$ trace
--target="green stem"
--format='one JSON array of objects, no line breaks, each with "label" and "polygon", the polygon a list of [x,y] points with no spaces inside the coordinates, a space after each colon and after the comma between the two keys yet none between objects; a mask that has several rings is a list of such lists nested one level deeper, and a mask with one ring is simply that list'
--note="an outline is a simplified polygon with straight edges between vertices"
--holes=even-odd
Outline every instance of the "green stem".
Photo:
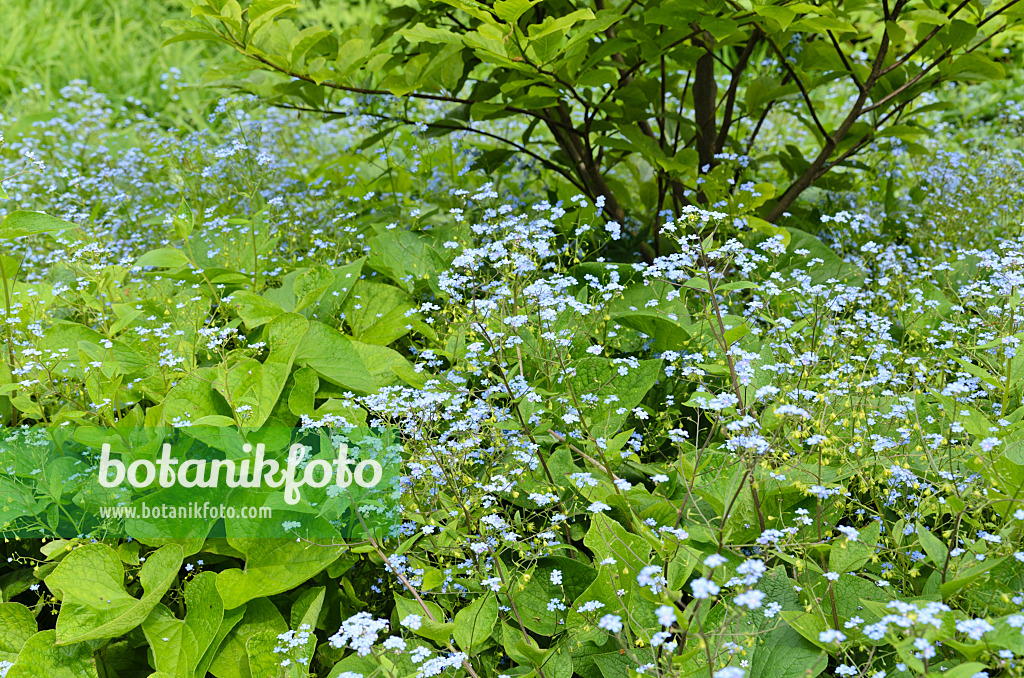
[{"label": "green stem", "polygon": [[[9,322],[11,314],[11,301],[9,285],[5,267],[2,260],[0,260],[0,279],[3,285],[5,310],[5,333],[7,342],[8,352],[5,358],[13,382],[15,364],[15,357],[13,345],[13,339],[10,328]],[[13,399],[16,394],[13,391],[10,396],[11,404],[11,426],[18,424],[19,414],[17,407],[13,404]]]}]

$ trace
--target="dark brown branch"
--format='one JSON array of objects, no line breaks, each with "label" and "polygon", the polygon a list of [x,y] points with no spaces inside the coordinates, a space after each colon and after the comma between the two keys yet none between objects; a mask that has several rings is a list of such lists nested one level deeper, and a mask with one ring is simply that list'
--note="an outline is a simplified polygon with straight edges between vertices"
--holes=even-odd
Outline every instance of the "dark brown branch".
[{"label": "dark brown branch", "polygon": [[878,51],[870,73],[865,83],[865,88],[861,91],[846,117],[831,136],[826,135],[825,142],[817,157],[804,172],[787,189],[769,212],[767,219],[771,222],[777,221],[799,195],[819,177],[822,169],[831,156],[835,149],[864,111],[869,92],[881,74],[882,65],[888,52],[889,44],[888,34],[883,33]]},{"label": "dark brown branch", "polygon": [[716,122],[717,88],[714,71],[713,38],[705,32],[704,43],[705,53],[698,59],[695,67],[693,89],[694,121],[697,128],[697,139],[696,144],[700,171],[705,172],[704,168],[714,164],[716,149]]},{"label": "dark brown branch", "polygon": [[837,41],[832,31],[828,31],[828,35],[835,50],[840,58],[846,69],[849,73],[859,91],[864,91],[864,86],[860,81]]},{"label": "dark brown branch", "polygon": [[734,107],[739,84],[751,56],[756,46],[763,36],[760,27],[755,27],[749,39],[740,55],[735,66],[731,70],[731,79],[726,95],[722,122],[716,143],[716,148],[721,149],[725,147],[733,120]]},{"label": "dark brown branch", "polygon": [[[864,112],[869,112],[877,109],[885,105],[904,92],[915,85],[939,64],[952,54],[952,48],[946,50],[923,69],[919,73],[878,101],[865,108]],[[1004,6],[985,17],[977,26],[979,28],[1003,13],[1022,0],[1012,0]],[[967,51],[972,52],[980,46],[988,41],[1003,29],[998,29],[984,38]]]},{"label": "dark brown branch", "polygon": [[[908,52],[882,71],[882,75],[885,75],[906,63],[930,41],[934,38],[943,26],[936,26],[933,30],[920,41]],[[946,17],[951,20],[960,10],[968,4],[972,0],[963,0],[960,4],[951,11]]]},{"label": "dark brown branch", "polygon": [[[318,82],[309,76],[294,72],[284,68],[259,55],[250,54],[240,47],[236,47],[242,54],[259,62],[278,72],[291,77],[335,90],[358,94],[390,96],[397,96],[387,90],[383,90],[355,87],[344,85],[330,81],[324,81]],[[417,92],[411,92],[402,96],[409,98],[437,101],[467,105],[472,105],[480,102],[471,99]],[[509,112],[521,114],[530,117],[538,117],[538,112],[505,105],[504,110]],[[556,126],[566,126],[568,131],[578,133],[572,126],[570,121],[568,125],[560,121],[553,121]]]},{"label": "dark brown branch", "polygon": [[[587,145],[583,144],[578,133],[565,131],[566,125],[556,125],[557,119],[545,109],[537,113],[547,125],[559,147],[567,156],[582,185],[583,192],[593,199],[602,195],[605,199],[604,212],[613,220],[620,221],[625,220],[625,212],[609,188]],[[558,120],[571,122],[569,112],[564,102],[560,102],[557,110]]]},{"label": "dark brown branch", "polygon": [[[409,125],[425,125],[430,128],[469,132],[490,138],[512,147],[518,151],[538,161],[545,167],[559,174],[579,190],[587,192],[585,188],[572,175],[551,161],[530,150],[521,144],[496,134],[464,125],[414,120],[402,117],[374,113],[368,115],[383,120],[397,122]],[[276,104],[279,108],[332,115],[343,116],[348,114],[338,111],[326,111],[309,107],[287,104]]]},{"label": "dark brown branch", "polygon": [[[797,86],[816,126],[820,132],[824,140],[829,139],[829,134],[821,122],[810,98],[809,94],[803,84],[801,79],[789,63],[781,50],[769,36],[767,40],[777,55],[780,63],[789,74]],[[864,94],[865,90],[860,90]]]}]

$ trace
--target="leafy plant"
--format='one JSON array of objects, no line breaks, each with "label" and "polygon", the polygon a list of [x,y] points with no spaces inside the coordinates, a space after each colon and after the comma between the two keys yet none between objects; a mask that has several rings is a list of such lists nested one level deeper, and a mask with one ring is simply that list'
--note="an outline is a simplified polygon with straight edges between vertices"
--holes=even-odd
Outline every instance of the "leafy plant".
[{"label": "leafy plant", "polygon": [[[221,101],[201,132],[168,131],[146,118],[128,128],[103,95],[71,87],[46,115],[12,121],[12,142],[0,155],[9,211],[2,263],[11,300],[4,305],[0,396],[17,407],[17,428],[0,436],[0,529],[69,530],[58,539],[7,539],[0,546],[0,675],[23,677],[426,678],[437,676],[556,678],[875,676],[1018,676],[1024,654],[1024,357],[1020,352],[1024,241],[1007,237],[1019,181],[1010,152],[991,170],[942,152],[924,175],[900,154],[881,167],[877,187],[843,197],[842,207],[792,225],[738,229],[734,220],[746,208],[688,209],[661,217],[662,254],[645,262],[587,195],[566,195],[535,163],[496,167],[465,137],[433,138],[422,129],[380,130],[375,115],[397,104],[376,98],[349,102],[361,115],[350,125]],[[108,441],[125,461],[155,453],[154,426],[171,426],[181,445],[217,448],[218,436],[269,436],[282,425],[318,437],[347,422],[391,427],[402,439],[394,530],[344,539],[269,539],[257,528],[213,533],[214,524],[193,519],[176,535],[156,520],[139,539],[114,539],[78,517],[93,506],[123,507],[124,496],[97,490],[95,463],[70,454],[80,444]],[[78,227],[31,233],[40,208]],[[934,134],[929,149],[955,148],[962,138]],[[512,119],[480,123],[497,135]],[[5,453],[19,440],[36,456]],[[987,232],[964,243],[964,228]]]},{"label": "leafy plant", "polygon": [[[741,215],[751,211],[774,223],[790,210],[799,196],[835,168],[853,166],[853,159],[874,141],[885,139],[912,141],[927,131],[914,120],[938,104],[915,105],[919,98],[945,81],[1002,77],[1005,71],[984,50],[995,37],[1018,28],[1019,10],[1012,1],[994,6],[969,1],[949,6],[925,2],[736,4],[683,0],[634,3],[503,0],[491,6],[471,0],[455,0],[397,7],[379,24],[332,30],[283,18],[300,4],[292,0],[240,4],[237,0],[197,0],[190,3],[193,19],[169,23],[178,34],[169,41],[212,40],[234,47],[245,60],[220,71],[220,78],[278,105],[341,115],[339,95],[389,94],[430,104],[422,111],[406,103],[377,113],[383,124],[423,124],[435,135],[468,130],[497,143],[483,155],[493,164],[514,153],[526,154],[600,205],[608,219],[623,223],[628,215],[644,224],[640,234],[659,253],[662,210],[697,204]],[[505,133],[479,123],[509,118],[522,122]],[[838,96],[848,100],[842,107],[825,105]]]}]

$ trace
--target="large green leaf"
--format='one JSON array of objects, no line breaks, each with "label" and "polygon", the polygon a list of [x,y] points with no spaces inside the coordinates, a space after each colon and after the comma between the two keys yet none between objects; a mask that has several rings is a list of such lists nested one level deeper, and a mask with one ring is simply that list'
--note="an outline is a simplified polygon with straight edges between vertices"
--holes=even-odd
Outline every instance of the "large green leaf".
[{"label": "large green leaf", "polygon": [[287,591],[314,576],[324,569],[346,549],[345,545],[321,545],[287,539],[229,539],[231,545],[246,555],[245,570],[234,568],[223,570],[218,574],[217,587],[223,599],[225,609],[231,609],[257,598]]},{"label": "large green leaf", "polygon": [[196,672],[196,677],[205,677],[231,632],[236,628],[243,618],[248,606],[241,606],[225,613],[219,628],[207,650],[197,665]]},{"label": "large green leaf", "polygon": [[296,363],[313,369],[324,379],[343,388],[362,393],[373,392],[384,386],[393,385],[399,381],[399,375],[404,370],[412,368],[409,362],[398,353],[390,348],[357,342],[325,324],[315,321],[310,323],[309,329],[302,341],[295,358]]},{"label": "large green leaf", "polygon": [[497,620],[498,612],[498,605],[494,595],[489,592],[475,600],[467,607],[459,611],[455,616],[453,635],[459,646],[467,653],[472,653],[489,638]]},{"label": "large green leaf", "polygon": [[[562,557],[548,557],[540,560],[532,571],[529,581],[523,580],[523,588],[515,591],[514,598],[517,608],[523,611],[522,623],[530,630],[545,636],[553,636],[559,631],[559,623],[566,613],[558,610],[549,610],[547,606],[552,599],[558,599],[567,607],[571,606],[576,600],[593,582],[597,576],[597,571],[583,562]],[[561,573],[562,584],[558,585],[551,583],[551,573],[556,570]]]},{"label": "large green leaf", "polygon": [[[265,676],[269,678],[307,678],[309,666],[313,658],[316,647],[316,637],[314,630],[325,599],[326,587],[315,587],[304,590],[291,608],[291,631],[308,633],[309,639],[302,647],[289,648],[288,655],[283,655],[276,651],[276,647],[284,645],[274,630],[267,628],[260,629],[246,641],[246,651],[251,671],[254,678]],[[284,658],[288,658],[288,664],[281,666]]]},{"label": "large green leaf", "polygon": [[[588,356],[575,362],[575,378],[572,383],[578,399],[583,393],[598,396],[595,402],[583,411],[591,423],[590,431],[595,436],[611,438],[619,431],[629,411],[639,403],[661,375],[662,360],[641,360],[636,368],[604,358]],[[609,396],[615,396],[615,401],[605,402]]]},{"label": "large green leaf", "polygon": [[262,632],[269,632],[275,635],[288,631],[288,625],[274,604],[268,598],[258,598],[247,603],[244,608],[244,614],[239,622],[226,635],[213,661],[209,666],[209,672],[218,678],[253,678],[246,647],[250,638]]},{"label": "large green leaf", "polygon": [[170,425],[176,420],[193,422],[209,415],[230,416],[230,412],[212,385],[219,378],[218,370],[211,368],[201,368],[194,373],[182,378],[177,384],[168,391],[163,406],[163,418]]},{"label": "large green leaf", "polygon": [[608,311],[611,318],[621,324],[646,334],[651,340],[653,349],[657,351],[681,349],[690,337],[690,316],[682,297],[669,301],[669,293],[674,287],[662,281],[644,284],[631,284],[626,287],[621,298],[615,299],[609,306]]},{"label": "large green leaf", "polygon": [[833,542],[829,560],[829,570],[838,573],[846,573],[859,570],[875,553],[875,548],[880,530],[879,523],[873,522],[868,526],[861,530],[857,541],[851,541],[846,538]]},{"label": "large green leaf", "polygon": [[18,603],[1,603],[0,608],[0,661],[13,662],[29,639],[37,633],[37,624],[34,616],[28,608]]},{"label": "large green leaf", "polygon": [[161,248],[147,252],[141,256],[135,261],[135,265],[141,267],[178,268],[190,266],[191,263],[186,254],[180,250],[172,248]]},{"label": "large green leaf", "polygon": [[439,271],[445,269],[450,258],[441,254],[440,244],[430,236],[409,231],[391,230],[370,239],[370,254],[367,260],[368,265],[386,276],[407,291],[412,292],[418,281],[435,282]]},{"label": "large green leaf", "polygon": [[345,321],[351,329],[353,338],[361,342],[379,345],[386,345],[408,333],[413,326],[412,319],[407,314],[414,305],[410,296],[397,287],[368,281],[359,281],[356,285],[344,306]]},{"label": "large green leaf", "polygon": [[9,239],[30,235],[58,232],[76,227],[76,225],[40,212],[20,211],[15,211],[8,214],[0,224],[0,240]]},{"label": "large green leaf", "polygon": [[126,591],[124,583],[124,568],[116,552],[109,546],[97,543],[80,546],[69,554],[45,580],[47,587],[62,600],[56,626],[56,638],[59,646],[91,640],[117,637],[136,627],[147,617],[176,579],[183,560],[183,553],[180,546],[172,544],[160,548],[148,556],[139,573],[139,579],[143,588],[143,596],[137,600]]},{"label": "large green leaf", "polygon": [[498,0],[494,6],[494,12],[499,19],[511,23],[516,22],[528,9],[541,0]]},{"label": "large green leaf", "polygon": [[[424,601],[422,606],[418,601],[405,598],[395,593],[394,598],[396,606],[394,611],[400,622],[411,615],[419,616],[421,620],[420,626],[412,631],[416,634],[444,645],[450,639],[455,626],[453,622],[447,621],[444,612],[437,604],[430,601]],[[427,611],[422,608],[426,605]]]},{"label": "large green leaf", "polygon": [[310,306],[318,301],[323,294],[331,285],[334,281],[334,276],[332,270],[326,266],[319,265],[304,271],[297,276],[293,283],[292,290],[295,297],[295,310],[299,311]]},{"label": "large green leaf", "polygon": [[248,329],[253,329],[269,322],[285,311],[281,306],[269,299],[251,292],[240,290],[233,293],[227,303],[236,310]]},{"label": "large green leaf", "polygon": [[142,624],[142,629],[153,652],[157,670],[175,678],[194,678],[196,668],[217,634],[224,616],[223,604],[216,588],[216,574],[212,572],[202,572],[185,587],[186,616],[184,620],[177,619],[169,609],[162,604],[158,604]]},{"label": "large green leaf", "polygon": [[[854,265],[844,262],[834,251],[812,235],[798,229],[786,228],[792,237],[785,253],[776,260],[773,270],[787,277],[799,270],[808,275],[814,284],[828,284],[829,279],[848,284],[854,284],[863,280],[863,275]],[[821,263],[813,262],[814,259],[820,259]],[[807,251],[805,255],[798,252]]]},{"label": "large green leaf", "polygon": [[615,570],[634,580],[636,575],[642,568],[652,564],[650,544],[640,536],[628,532],[622,525],[603,514],[596,514],[583,542],[594,553],[595,563],[610,557],[616,561]]},{"label": "large green leaf", "polygon": [[99,678],[91,647],[85,644],[61,645],[56,642],[56,631],[46,630],[33,635],[25,644],[17,660],[7,673],[5,678]]},{"label": "large green leaf", "polygon": [[[750,678],[790,678],[794,676],[805,676],[813,678],[825,669],[828,659],[821,651],[785,623],[781,623],[778,617],[770,620],[757,610],[747,614],[745,619],[736,625],[736,630],[744,634],[755,632],[765,632],[764,643],[758,643],[753,651],[749,669]],[[772,602],[779,603],[784,611],[803,612],[792,581],[788,577],[783,566],[777,566],[766,575],[757,587],[766,594],[765,605]]]},{"label": "large green leaf", "polygon": [[305,631],[309,632],[309,639],[298,654],[307,659],[304,665],[293,661],[293,671],[301,672],[300,678],[305,678],[316,649],[317,640],[315,630],[326,599],[326,587],[320,586],[305,589],[293,605],[291,611],[291,628],[296,631]]},{"label": "large green leaf", "polygon": [[270,353],[263,364],[250,358],[230,366],[223,378],[214,380],[213,386],[236,410],[243,405],[251,408],[242,415],[246,426],[260,428],[272,414],[290,375],[295,354],[308,328],[308,321],[301,315],[294,313],[281,313],[266,326],[265,332],[270,348]]}]

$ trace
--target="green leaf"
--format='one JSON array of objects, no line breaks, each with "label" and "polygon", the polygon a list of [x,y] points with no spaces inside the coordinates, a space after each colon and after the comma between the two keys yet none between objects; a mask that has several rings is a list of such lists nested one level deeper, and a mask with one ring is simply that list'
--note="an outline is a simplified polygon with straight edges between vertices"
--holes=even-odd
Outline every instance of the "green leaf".
[{"label": "green leaf", "polygon": [[47,587],[62,600],[56,626],[56,636],[58,645],[66,645],[85,641],[118,637],[138,626],[154,608],[175,580],[184,557],[181,547],[175,544],[164,546],[148,556],[139,573],[144,595],[139,600],[128,594],[124,586],[124,567],[112,547],[97,543],[80,546],[69,554],[45,580]]},{"label": "green leaf", "polygon": [[812,644],[824,648],[824,646],[819,639],[820,633],[828,628],[828,624],[818,614],[801,610],[797,611],[784,611],[780,613],[781,616],[786,623],[801,636]]},{"label": "green leaf", "polygon": [[753,230],[769,236],[769,237],[782,236],[782,241],[784,246],[788,247],[792,236],[786,229],[771,224],[765,220],[757,217],[748,216],[746,218],[748,226]]},{"label": "green leaf", "polygon": [[533,24],[529,26],[529,36],[531,41],[553,33],[563,33],[580,21],[590,20],[594,19],[594,13],[589,9],[580,9],[566,15],[558,17],[554,16],[549,16],[539,24]]},{"label": "green leaf", "polygon": [[179,620],[162,604],[158,604],[142,624],[142,630],[153,652],[155,665],[157,670],[175,678],[193,678],[196,667],[212,643],[217,634],[224,616],[223,604],[216,587],[216,573],[204,572],[189,582],[184,591],[186,611],[185,620]]},{"label": "green leaf", "polygon": [[436,281],[439,271],[446,267],[449,259],[439,251],[440,244],[429,236],[408,231],[392,230],[381,234],[371,239],[368,244],[370,251],[367,261],[368,265],[386,276],[408,292],[412,292],[417,282],[421,280]]},{"label": "green leaf", "polygon": [[669,293],[674,289],[661,281],[647,284],[631,284],[626,287],[621,298],[613,299],[608,308],[608,313],[612,319],[627,327],[645,333],[652,341],[652,348],[657,351],[670,349],[674,350],[681,349],[690,338],[690,329],[691,318],[684,302],[680,299],[669,301]]},{"label": "green leaf", "polygon": [[[797,675],[813,678],[827,668],[828,656],[787,624],[777,625],[775,621],[758,614],[754,616],[756,628],[752,630],[742,622],[743,626],[737,630],[743,633],[765,632],[764,642],[756,644],[750,661],[749,678],[788,678]],[[804,614],[792,582],[786,574],[784,566],[778,565],[759,583],[758,588],[766,594],[766,599],[782,604],[783,614]]]},{"label": "green leaf", "polygon": [[[835,252],[811,234],[794,228],[786,228],[792,237],[785,253],[779,256],[773,269],[787,277],[797,270],[804,270],[814,284],[826,284],[831,278],[850,285],[863,277],[855,267],[839,258]],[[797,250],[808,250],[806,255],[797,254]],[[813,259],[821,259],[823,263],[811,263]]]},{"label": "green leaf", "polygon": [[268,598],[258,598],[247,603],[244,608],[244,614],[239,622],[227,634],[209,668],[209,672],[218,678],[253,678],[247,651],[247,644],[250,638],[262,632],[268,632],[276,635],[288,631],[288,625],[274,604]]},{"label": "green leaf", "polygon": [[400,380],[394,370],[409,366],[409,362],[393,349],[354,341],[327,325],[315,321],[310,323],[309,329],[302,341],[295,358],[297,364],[312,368],[324,379],[340,387],[363,393],[373,392],[382,387],[395,384]]},{"label": "green leaf", "polygon": [[861,530],[857,541],[853,542],[845,538],[833,542],[829,560],[829,570],[841,574],[856,571],[866,564],[874,554],[879,534],[880,526],[878,522],[872,522],[869,526]]},{"label": "green leaf", "polygon": [[[874,601],[883,603],[889,599],[885,590],[878,587],[874,582],[857,575],[843,574],[832,585],[838,615],[842,618],[850,618],[858,614],[863,614],[865,602]],[[828,600],[826,580],[818,579],[814,589],[816,595],[820,595],[823,599]]]},{"label": "green leaf", "polygon": [[413,319],[405,314],[415,307],[411,297],[399,288],[389,285],[361,280],[356,284],[343,307],[346,322],[351,330],[353,338],[361,342],[384,346],[407,334],[413,326]]},{"label": "green leaf", "polygon": [[852,25],[847,22],[830,17],[820,17],[808,17],[802,18],[794,22],[790,28],[794,31],[805,31],[823,34],[830,31],[837,34],[842,33],[858,33],[857,29]]},{"label": "green leaf", "polygon": [[238,314],[248,329],[253,329],[269,322],[286,311],[276,303],[264,297],[245,290],[240,290],[232,293],[227,302]]},{"label": "green leaf", "polygon": [[0,661],[13,662],[28,640],[37,633],[37,624],[33,613],[26,607],[18,603],[9,602],[0,604]]},{"label": "green leaf", "polygon": [[315,266],[299,274],[294,280],[293,289],[296,301],[294,310],[298,311],[315,303],[320,297],[334,282],[334,275],[331,269],[326,266]]},{"label": "green leaf", "polygon": [[[589,407],[588,412],[591,423],[591,433],[596,436],[613,437],[621,428],[627,414],[618,414],[619,408],[625,408],[627,412],[638,405],[657,380],[662,370],[662,360],[641,360],[637,367],[627,367],[604,358],[588,356],[576,361],[573,385],[577,393],[589,393],[597,396],[596,404]],[[604,402],[609,395],[615,395],[618,400],[614,402]]]},{"label": "green leaf", "polygon": [[299,63],[313,47],[326,38],[331,35],[330,31],[318,26],[309,26],[301,31],[292,38],[289,45],[289,62],[294,65]]},{"label": "green leaf", "polygon": [[246,642],[246,653],[253,678],[306,678],[306,672],[299,674],[299,667],[292,665],[285,667],[281,666],[282,657],[274,649],[281,644],[278,638],[272,631],[261,629],[251,636]]},{"label": "green leaf", "polygon": [[717,17],[709,17],[700,19],[700,24],[701,28],[711,33],[716,40],[723,40],[728,37],[738,28],[739,24],[737,21],[731,18]]},{"label": "green leaf", "polygon": [[179,268],[191,265],[189,260],[185,253],[180,250],[172,248],[163,248],[150,251],[137,258],[135,262],[135,266],[143,267],[150,266],[165,268]]},{"label": "green leaf", "polygon": [[454,620],[453,636],[460,647],[467,653],[472,653],[488,640],[497,621],[498,607],[494,594],[486,593],[471,604],[457,613]]},{"label": "green leaf", "polygon": [[230,633],[234,630],[243,618],[247,607],[243,606],[224,613],[223,619],[218,630],[206,652],[200,660],[195,671],[196,676],[206,676]]},{"label": "green leaf", "polygon": [[[322,608],[326,589],[321,587],[306,589],[292,607],[291,616],[291,630],[310,630],[310,637],[305,646],[301,648],[292,648],[286,656],[291,660],[289,664],[282,667],[282,655],[275,649],[282,644],[276,632],[269,628],[260,628],[245,641],[245,648],[248,662],[253,678],[308,678],[308,665],[312,660],[316,644],[316,636],[312,631]],[[305,662],[295,661],[300,658],[306,658]]]},{"label": "green leaf", "polygon": [[322,294],[313,308],[314,312],[309,316],[333,327],[338,327],[341,310],[360,278],[365,259],[361,258],[342,267],[333,269],[333,282]]},{"label": "green leaf", "polygon": [[885,21],[885,30],[891,41],[900,46],[904,41],[906,37],[906,30],[896,22],[892,21]]},{"label": "green leaf", "polygon": [[[546,608],[552,599],[561,600],[567,606],[572,605],[580,595],[584,593],[597,577],[597,571],[582,562],[561,557],[549,557],[540,560],[530,574],[529,582],[522,578],[514,593],[514,601],[518,609],[522,610],[522,623],[528,629],[543,636],[555,636],[560,629],[559,623],[565,612]],[[550,578],[554,569],[562,573],[562,585],[551,584]]]},{"label": "green leaf", "polygon": [[983,563],[971,568],[964,572],[954,580],[948,581],[940,585],[940,591],[943,601],[947,600],[975,582],[993,568],[1005,561],[1006,556],[998,558],[990,558]]},{"label": "green leaf", "polygon": [[585,545],[593,551],[595,563],[611,556],[618,562],[614,567],[620,574],[628,579],[635,579],[636,575],[642,568],[652,564],[650,544],[640,536],[628,532],[622,525],[600,512],[594,518],[584,540]]},{"label": "green leaf", "polygon": [[990,667],[988,665],[976,662],[963,663],[944,671],[936,671],[928,673],[926,678],[969,678]]},{"label": "green leaf", "polygon": [[271,351],[264,363],[251,359],[244,360],[231,366],[223,376],[214,381],[213,386],[234,409],[243,404],[254,406],[245,419],[245,425],[257,428],[263,425],[274,411],[292,369],[295,354],[307,330],[308,322],[303,316],[295,313],[283,313],[268,324],[265,331]]},{"label": "green leaf", "polygon": [[75,224],[39,212],[23,211],[15,211],[8,214],[0,224],[0,240],[11,239],[24,236],[58,232],[77,227]]},{"label": "green leaf", "polygon": [[977,33],[977,27],[969,22],[959,19],[955,19],[940,33],[939,38],[947,48],[953,49],[957,49],[966,45],[974,38]]},{"label": "green leaf", "polygon": [[249,31],[251,37],[255,37],[271,25],[277,16],[290,9],[298,8],[299,4],[296,0],[254,0],[248,9]]},{"label": "green leaf", "polygon": [[991,59],[977,52],[972,52],[955,58],[947,74],[949,78],[976,80],[1000,79],[1006,76],[1003,67]]},{"label": "green leaf", "polygon": [[633,677],[630,669],[634,669],[635,663],[631,658],[618,651],[613,652],[604,652],[593,655],[593,661],[597,667],[601,678],[619,678],[625,676]]},{"label": "green leaf", "polygon": [[211,384],[217,381],[220,374],[217,369],[203,368],[183,378],[168,391],[163,406],[163,418],[169,424],[178,418],[189,421],[195,421],[205,416],[219,414],[226,416],[231,413],[222,406],[223,400],[218,396],[215,400],[215,392]]},{"label": "green leaf", "polygon": [[514,23],[528,10],[540,0],[498,0],[494,5],[493,10],[497,17],[503,21],[510,23]]},{"label": "green leaf", "polygon": [[180,203],[179,209],[172,219],[176,235],[184,240],[188,239],[195,227],[195,218],[193,212],[184,199]]},{"label": "green leaf", "polygon": [[55,630],[46,630],[33,635],[25,644],[17,660],[7,673],[5,678],[99,678],[91,646],[82,644],[66,646],[57,644]]},{"label": "green leaf", "polygon": [[444,44],[455,44],[462,45],[461,41],[457,35],[451,31],[428,26],[424,24],[417,24],[413,26],[400,29],[398,33],[411,43],[417,43],[422,42]]},{"label": "green leaf", "polygon": [[393,596],[396,604],[395,613],[400,621],[411,615],[416,615],[422,618],[420,628],[413,630],[416,634],[434,641],[442,645],[447,644],[451,636],[455,626],[454,622],[446,622],[443,610],[436,604],[430,601],[423,601],[429,613],[428,615],[419,602],[401,597],[397,593]]},{"label": "green leaf", "polygon": [[246,554],[245,570],[234,568],[224,570],[218,573],[217,588],[223,599],[225,609],[231,609],[254,599],[287,591],[311,578],[323,570],[347,548],[344,544],[334,545],[321,545],[287,539],[242,539],[229,537],[229,543],[238,550]]},{"label": "green leaf", "polygon": [[920,544],[932,563],[936,568],[941,569],[945,567],[948,551],[947,546],[929,529],[918,522],[916,525],[916,531]]},{"label": "green leaf", "polygon": [[314,632],[325,601],[326,588],[321,586],[305,589],[293,605],[291,611],[291,629],[296,630],[306,629],[310,632],[309,639],[303,649],[299,654],[307,658],[307,662],[302,666],[293,661],[293,669],[301,672],[301,677],[305,678],[316,649],[316,636]]},{"label": "green leaf", "polygon": [[796,16],[797,13],[792,9],[783,5],[764,5],[754,7],[755,13],[761,16],[773,19],[778,25],[779,30],[785,31]]},{"label": "green leaf", "polygon": [[289,410],[296,416],[301,417],[302,415],[313,416],[315,409],[315,395],[319,387],[319,380],[314,370],[306,366],[295,371],[293,375],[293,383],[288,395],[288,402]]},{"label": "green leaf", "polygon": [[[165,40],[161,43],[161,47],[165,47],[176,43],[197,40],[204,40],[218,42],[228,45],[232,45],[231,41],[212,31],[185,30]],[[173,21],[167,21],[164,25],[170,25],[174,23]]]},{"label": "green leaf", "polygon": [[495,25],[493,18],[489,13],[487,5],[475,0],[441,0],[447,4],[463,11],[488,25]]}]

